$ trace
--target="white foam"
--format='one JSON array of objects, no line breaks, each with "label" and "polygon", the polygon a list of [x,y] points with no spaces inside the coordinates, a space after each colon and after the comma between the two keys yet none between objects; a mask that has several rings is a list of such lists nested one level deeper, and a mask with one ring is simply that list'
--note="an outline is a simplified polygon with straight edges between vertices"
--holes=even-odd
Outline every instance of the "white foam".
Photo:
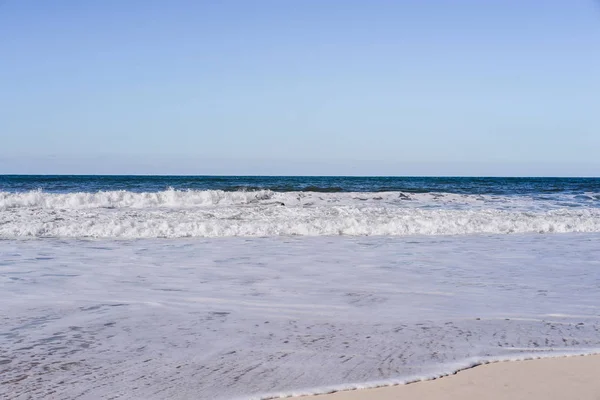
[{"label": "white foam", "polygon": [[449,376],[468,369],[483,365],[501,362],[512,362],[553,358],[574,357],[600,354],[600,348],[596,348],[583,351],[561,351],[542,354],[536,353],[526,354],[518,356],[506,357],[491,357],[487,358],[475,357],[467,359],[457,363],[441,366],[438,372],[422,375],[410,376],[399,379],[392,379],[368,382],[343,384],[318,388],[313,388],[288,392],[264,394],[256,396],[240,398],[237,400],[268,400],[297,397],[328,394],[345,391],[350,391],[404,385],[413,383],[433,380]]},{"label": "white foam", "polygon": [[600,279],[600,249],[597,233],[589,234],[423,237],[324,237],[242,238],[175,240],[84,240],[62,239],[0,240],[0,284],[2,288],[0,339],[0,361],[3,373],[0,394],[16,400],[31,398],[71,398],[92,399],[116,397],[148,399],[180,398],[223,399],[280,396],[384,385],[438,377],[483,362],[565,354],[587,354],[600,347],[600,303],[597,296]]},{"label": "white foam", "polygon": [[40,190],[14,193],[10,192],[0,192],[0,210],[16,208],[63,209],[121,208],[179,208],[237,204],[241,205],[268,199],[272,197],[274,193],[266,190],[249,192],[241,191],[226,192],[218,190],[195,191],[191,190],[182,191],[170,189],[165,191],[140,193],[121,190],[117,191],[84,192],[70,193],[47,193]]},{"label": "white foam", "polygon": [[600,209],[585,203],[575,203],[564,197],[551,200],[534,200],[524,197],[466,195],[432,193],[408,194],[394,192],[380,193],[317,193],[260,191],[256,192],[190,191],[167,190],[153,193],[137,193],[124,191],[58,194],[39,191],[20,193],[0,192],[0,238],[43,237],[146,238],[218,237],[245,236],[320,236],[343,235],[355,236],[392,235],[442,235],[535,233],[600,232]]},{"label": "white foam", "polygon": [[468,194],[440,193],[365,192],[320,193],[316,192],[275,192],[268,190],[246,191],[198,190],[169,190],[154,192],[107,191],[91,192],[50,193],[39,190],[24,192],[0,192],[0,210],[19,208],[62,209],[129,208],[141,209],[148,208],[183,208],[278,204],[283,203],[287,206],[299,206],[304,207],[334,205],[356,206],[367,205],[389,206],[405,208],[428,207],[481,209],[488,208],[529,210],[571,207],[598,207],[600,195],[588,194],[584,196],[563,194],[551,197],[511,196]]}]

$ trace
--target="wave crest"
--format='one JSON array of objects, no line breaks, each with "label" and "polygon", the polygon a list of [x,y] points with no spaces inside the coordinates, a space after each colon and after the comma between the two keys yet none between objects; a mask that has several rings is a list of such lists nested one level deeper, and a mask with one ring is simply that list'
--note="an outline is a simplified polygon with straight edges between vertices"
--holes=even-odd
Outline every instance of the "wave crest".
[{"label": "wave crest", "polygon": [[123,190],[117,191],[84,192],[72,193],[48,193],[40,190],[18,193],[0,192],[0,210],[14,208],[27,207],[52,209],[117,208],[141,208],[164,207],[172,208],[183,207],[196,207],[222,205],[249,204],[268,199],[274,195],[270,190],[228,192],[220,190],[209,190],[201,191],[189,190],[185,191],[170,189],[165,191],[155,192],[132,192]]},{"label": "wave crest", "polygon": [[538,200],[522,197],[421,193],[378,192],[374,193],[334,193],[274,192],[267,190],[230,192],[217,190],[195,191],[171,190],[139,193],[126,191],[86,192],[61,194],[36,191],[17,193],[0,192],[0,238],[33,237],[155,238],[261,236],[299,235],[303,236],[358,235],[444,235],[537,233],[600,232],[600,209],[573,198]]}]

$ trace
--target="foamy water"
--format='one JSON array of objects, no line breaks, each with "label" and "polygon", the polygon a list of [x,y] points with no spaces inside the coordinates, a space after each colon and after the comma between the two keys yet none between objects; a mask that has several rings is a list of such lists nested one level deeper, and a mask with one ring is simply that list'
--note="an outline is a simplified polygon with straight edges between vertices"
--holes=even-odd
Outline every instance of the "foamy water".
[{"label": "foamy water", "polygon": [[0,283],[2,290],[0,341],[1,396],[13,399],[40,398],[216,399],[263,398],[402,382],[435,377],[484,361],[553,355],[593,353],[600,347],[600,250],[598,234],[569,234],[488,235],[484,236],[211,238],[203,239],[78,240],[67,239],[0,240]]},{"label": "foamy water", "polygon": [[171,190],[155,192],[132,192],[128,191],[49,193],[41,191],[13,192],[0,192],[0,237],[9,238],[19,237],[164,238],[254,236],[320,236],[343,235],[357,236],[368,235],[446,235],[492,233],[545,233],[600,232],[600,196],[593,193],[544,197],[442,193],[352,192],[337,193],[252,191],[190,190]]},{"label": "foamy water", "polygon": [[517,178],[354,178],[330,177],[107,177],[0,176],[0,398],[31,399],[263,399],[430,379],[483,362],[597,352],[600,343],[600,179]]}]

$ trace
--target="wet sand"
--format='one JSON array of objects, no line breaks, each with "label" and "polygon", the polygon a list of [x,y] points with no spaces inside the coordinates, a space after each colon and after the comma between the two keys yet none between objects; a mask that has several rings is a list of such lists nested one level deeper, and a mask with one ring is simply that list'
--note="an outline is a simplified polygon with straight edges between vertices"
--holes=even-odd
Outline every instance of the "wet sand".
[{"label": "wet sand", "polygon": [[324,395],[303,397],[302,399],[319,400],[397,400],[406,399],[435,400],[446,399],[479,400],[483,399],[492,400],[508,399],[513,400],[600,400],[600,355],[552,358],[510,362],[501,362],[488,364],[461,371],[456,374],[434,380],[381,388],[346,391]]}]

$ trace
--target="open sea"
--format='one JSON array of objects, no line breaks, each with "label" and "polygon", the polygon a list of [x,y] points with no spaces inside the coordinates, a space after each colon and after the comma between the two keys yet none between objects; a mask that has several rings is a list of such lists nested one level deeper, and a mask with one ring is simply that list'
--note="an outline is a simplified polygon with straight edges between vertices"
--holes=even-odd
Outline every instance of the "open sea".
[{"label": "open sea", "polygon": [[588,354],[600,352],[600,178],[302,177],[32,176],[3,176],[0,184],[0,399],[264,399],[432,379],[484,362],[564,355]]}]

